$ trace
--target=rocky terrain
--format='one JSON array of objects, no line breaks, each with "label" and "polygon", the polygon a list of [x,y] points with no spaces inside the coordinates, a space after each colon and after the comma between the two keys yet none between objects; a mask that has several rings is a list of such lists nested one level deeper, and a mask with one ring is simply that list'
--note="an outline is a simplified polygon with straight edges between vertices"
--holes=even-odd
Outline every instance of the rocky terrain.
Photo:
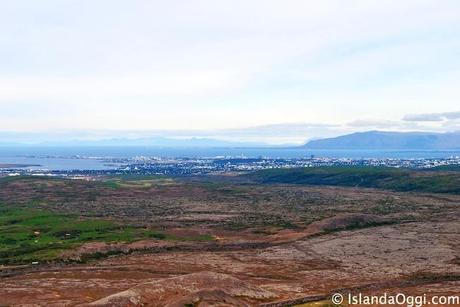
[{"label": "rocky terrain", "polygon": [[37,264],[4,265],[0,270],[0,304],[18,306],[288,306],[315,301],[325,301],[333,292],[394,293],[440,295],[458,294],[460,287],[460,197],[455,195],[406,193],[362,188],[315,187],[296,185],[256,185],[231,182],[211,184],[207,181],[153,181],[148,185],[114,187],[102,182],[27,179],[1,183],[0,200],[3,206],[31,206],[59,214],[75,213],[87,217],[109,218],[114,220],[162,230],[170,236],[185,238],[207,235],[212,240],[169,240],[155,238],[126,242],[103,242],[91,241],[65,251],[56,260]]}]

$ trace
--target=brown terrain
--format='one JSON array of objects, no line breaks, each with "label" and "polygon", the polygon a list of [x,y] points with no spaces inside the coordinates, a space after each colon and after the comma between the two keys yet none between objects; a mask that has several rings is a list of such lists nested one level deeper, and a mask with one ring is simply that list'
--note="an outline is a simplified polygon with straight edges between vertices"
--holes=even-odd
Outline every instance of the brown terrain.
[{"label": "brown terrain", "polygon": [[58,213],[70,213],[85,217],[99,217],[164,230],[171,234],[191,236],[210,235],[214,239],[205,241],[177,241],[150,239],[118,243],[89,242],[63,253],[60,260],[34,265],[2,266],[0,272],[0,306],[290,306],[316,300],[323,304],[333,292],[394,293],[440,295],[459,295],[460,284],[460,196],[441,194],[400,193],[376,189],[302,186],[296,185],[260,185],[231,182],[210,183],[204,180],[190,181],[176,180],[126,183],[115,188],[101,182],[40,179],[36,180],[15,180],[0,186],[0,203],[10,206],[31,205]]}]

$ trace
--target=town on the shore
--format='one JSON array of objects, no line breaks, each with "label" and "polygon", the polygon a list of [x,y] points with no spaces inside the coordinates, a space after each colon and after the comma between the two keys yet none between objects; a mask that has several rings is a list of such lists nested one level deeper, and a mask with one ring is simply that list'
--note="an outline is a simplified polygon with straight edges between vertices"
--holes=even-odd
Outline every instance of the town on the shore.
[{"label": "town on the shore", "polygon": [[0,176],[17,176],[21,175],[44,176],[56,176],[76,178],[80,176],[122,175],[126,174],[149,175],[165,175],[176,176],[221,174],[235,172],[244,172],[268,169],[283,168],[320,167],[331,166],[342,167],[346,166],[353,167],[385,167],[418,169],[449,168],[449,166],[460,166],[460,156],[453,156],[446,158],[420,158],[408,159],[386,158],[363,158],[359,159],[345,158],[316,157],[312,156],[305,158],[276,158],[226,157],[180,158],[168,158],[140,156],[128,158],[94,157],[75,156],[67,158],[84,159],[97,159],[113,167],[102,170],[50,170],[36,165],[32,166],[11,164],[0,167]]}]

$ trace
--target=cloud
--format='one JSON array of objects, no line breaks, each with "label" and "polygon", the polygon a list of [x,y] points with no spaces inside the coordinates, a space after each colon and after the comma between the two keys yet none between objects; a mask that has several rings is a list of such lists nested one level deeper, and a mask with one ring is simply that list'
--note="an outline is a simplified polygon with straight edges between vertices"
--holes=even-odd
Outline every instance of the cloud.
[{"label": "cloud", "polygon": [[389,120],[368,119],[358,119],[347,124],[347,126],[358,128],[363,128],[363,127],[367,128],[371,127],[380,128],[391,128],[400,127],[402,122]]},{"label": "cloud", "polygon": [[450,112],[436,113],[414,114],[409,114],[403,117],[404,122],[405,121],[418,122],[439,122],[449,120],[453,120],[460,119],[460,111],[456,112]]},{"label": "cloud", "polygon": [[370,130],[379,130],[402,131],[430,131],[434,128],[422,125],[417,122],[407,122],[399,120],[393,120],[371,119],[359,119],[348,123],[345,125],[351,129]]},{"label": "cloud", "polygon": [[[364,131],[375,130],[394,131],[409,132],[413,131],[426,132],[441,132],[458,131],[460,128],[460,121],[454,119],[456,118],[460,118],[456,112],[446,112],[444,113],[436,113],[435,116],[420,117],[424,119],[449,118],[449,119],[440,121],[426,120],[421,121],[403,120],[393,120],[371,119],[360,119],[350,122],[345,125],[348,131]],[[442,116],[438,115],[442,114]]]},{"label": "cloud", "polygon": [[199,138],[209,138],[229,141],[242,142],[248,142],[274,144],[280,144],[293,143],[302,144],[307,140],[312,138],[336,136],[343,133],[341,125],[316,123],[279,123],[279,124],[256,126],[244,128],[236,128],[209,130],[202,129],[152,130],[55,130],[36,132],[4,131],[0,131],[0,139],[4,142],[8,141],[12,142],[37,143],[48,141],[71,140],[93,140],[116,139],[135,139],[157,137],[180,139]]},{"label": "cloud", "polygon": [[[421,123],[409,121],[397,121],[377,119],[359,119],[345,124],[321,123],[282,123],[238,128],[216,129],[163,129],[147,130],[133,129],[127,130],[123,129],[115,130],[54,130],[30,132],[10,131],[0,131],[0,139],[4,142],[37,143],[49,141],[88,140],[131,139],[155,138],[156,137],[177,139],[208,138],[226,141],[240,142],[263,143],[276,145],[281,144],[302,144],[311,139],[334,137],[355,132],[374,130],[395,131],[418,131],[435,132],[458,131],[460,127],[460,123],[456,121],[435,122]],[[454,117],[453,112],[446,112],[448,117]]]},{"label": "cloud", "polygon": [[[0,13],[0,123],[9,129],[22,131],[72,129],[191,130],[206,129],[226,137],[225,127],[255,127],[231,131],[231,135],[250,138],[264,136],[273,140],[286,136],[295,139],[323,136],[342,129],[363,129],[367,127],[407,129],[409,125],[391,122],[414,110],[423,113],[433,112],[433,104],[440,110],[452,110],[458,104],[460,90],[457,84],[460,77],[459,1],[447,0],[441,5],[435,0],[380,1],[342,0],[311,1],[297,0],[226,0],[166,1],[134,0],[129,2],[117,0],[86,1],[82,0],[46,0],[40,1],[17,0],[3,1]],[[269,124],[319,122],[340,124],[352,122],[345,127],[323,127],[307,124]],[[365,117],[383,118],[379,123],[356,120]]]},{"label": "cloud", "polygon": [[336,136],[343,133],[342,125],[322,123],[277,123],[279,124],[264,125],[238,128],[234,128],[207,130],[177,130],[147,131],[143,134],[158,135],[169,137],[199,137],[214,138],[232,141],[239,141],[264,142],[272,144],[295,143],[302,143],[311,138],[326,137]]},{"label": "cloud", "polygon": [[280,124],[264,125],[245,128],[219,130],[214,133],[219,134],[230,134],[234,135],[257,136],[265,135],[274,136],[288,136],[305,134],[310,133],[313,131],[322,130],[328,130],[340,127],[340,125],[333,124],[319,123],[282,123]]},{"label": "cloud", "polygon": [[271,144],[294,143],[303,143],[309,139],[321,137],[329,137],[336,136],[343,133],[342,126],[337,124],[319,123],[278,123],[280,124],[264,125],[242,128],[226,129],[216,130],[209,133],[208,131],[209,136],[223,138],[235,141],[239,139],[244,139],[254,141],[260,140]]}]

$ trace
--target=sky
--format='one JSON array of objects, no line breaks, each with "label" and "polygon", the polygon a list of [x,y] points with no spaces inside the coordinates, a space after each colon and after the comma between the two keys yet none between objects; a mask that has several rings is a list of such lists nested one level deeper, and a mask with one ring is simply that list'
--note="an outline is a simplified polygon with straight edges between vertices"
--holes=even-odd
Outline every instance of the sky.
[{"label": "sky", "polygon": [[110,0],[0,0],[0,133],[14,135],[90,137],[159,135],[177,137],[213,137],[232,140],[278,143],[299,143],[309,139],[367,130],[416,131],[460,131],[460,2],[447,0],[363,1],[247,0],[132,0],[128,1]]}]

